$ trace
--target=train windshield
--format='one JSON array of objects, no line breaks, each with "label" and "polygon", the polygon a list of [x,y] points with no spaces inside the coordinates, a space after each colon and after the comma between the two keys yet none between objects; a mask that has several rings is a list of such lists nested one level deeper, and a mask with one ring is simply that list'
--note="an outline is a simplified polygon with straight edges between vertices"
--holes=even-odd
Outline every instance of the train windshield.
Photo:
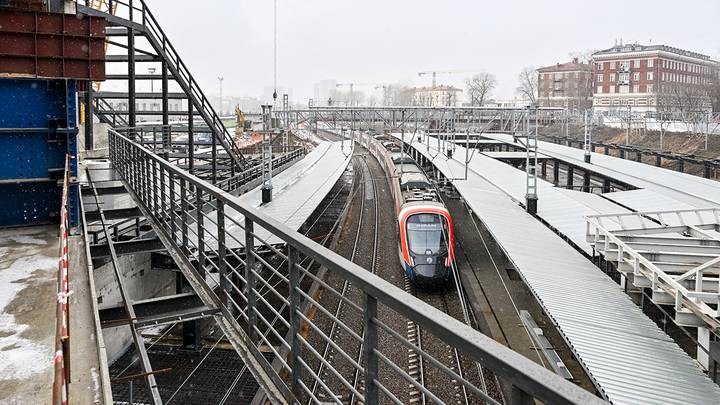
[{"label": "train windshield", "polygon": [[448,227],[446,219],[442,216],[438,214],[430,214],[424,213],[410,216],[407,220],[407,236],[409,247],[411,252],[417,255],[435,255],[447,251],[447,241]]}]

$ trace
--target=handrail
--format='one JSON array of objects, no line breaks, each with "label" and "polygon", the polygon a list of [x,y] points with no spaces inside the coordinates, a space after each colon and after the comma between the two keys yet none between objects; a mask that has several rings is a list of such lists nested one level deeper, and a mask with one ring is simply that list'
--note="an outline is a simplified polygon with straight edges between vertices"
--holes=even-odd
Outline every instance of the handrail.
[{"label": "handrail", "polygon": [[70,155],[66,155],[65,161],[60,213],[60,231],[59,264],[57,278],[56,323],[53,392],[53,405],[67,405],[70,376],[69,359],[69,340],[70,336],[69,325],[69,304],[68,297],[70,293],[68,268],[69,254],[68,242],[69,230],[69,200],[68,196],[70,173]]},{"label": "handrail", "polygon": [[[334,276],[348,281],[365,296],[364,305],[366,336],[364,356],[365,368],[355,368],[363,375],[367,391],[363,403],[378,404],[379,391],[387,392],[376,372],[380,360],[391,366],[373,337],[387,326],[374,315],[380,305],[415,323],[448,345],[455,347],[465,356],[491,370],[514,386],[512,403],[525,403],[535,397],[552,404],[600,404],[600,399],[430,305],[408,294],[382,279],[243,202],[229,193],[178,168],[131,139],[111,130],[109,136],[111,161],[138,203],[157,226],[156,233],[168,243],[168,249],[185,263],[196,261],[196,265],[183,268],[183,272],[204,299],[210,299],[221,307],[224,331],[227,335],[240,334],[245,337],[235,347],[264,389],[280,395],[276,401],[294,402],[308,391],[302,376],[310,374],[309,378],[317,379],[306,366],[318,355],[301,349],[308,347],[302,331],[304,323],[313,321],[300,311],[301,301],[309,301],[325,312],[321,304],[300,289],[299,277],[316,277],[302,266],[302,256],[323,266]],[[287,262],[287,267],[275,268],[252,248],[240,256],[230,247],[235,241],[246,247],[263,241],[258,228],[280,240],[287,246],[287,253],[269,247]],[[272,369],[258,349],[261,344],[281,356],[264,336],[257,340],[265,327],[276,336],[285,336],[278,328],[289,328],[289,342],[280,339],[280,350],[288,349],[294,356],[279,357],[291,377],[289,382]],[[280,325],[270,324],[259,310],[269,302],[258,292],[266,289],[292,309]],[[289,288],[280,292],[267,282],[265,272],[276,274]],[[208,196],[216,209],[206,214],[202,208]],[[239,237],[228,229],[229,225],[241,227],[246,235]],[[337,293],[331,286],[319,279],[328,294]],[[234,320],[238,317],[247,323],[248,332]],[[244,220],[225,214],[231,211],[241,214]],[[217,280],[215,288],[207,286],[208,280]],[[204,276],[207,271],[213,271],[218,278]],[[279,318],[284,311],[280,309],[272,312]],[[238,290],[236,282],[245,286]],[[263,271],[256,270],[256,266],[264,267]]]},{"label": "handrail", "polygon": [[[717,264],[716,258],[697,265],[680,276],[674,276],[669,274],[623,240],[601,224],[599,220],[604,217],[613,217],[613,215],[594,215],[585,217],[586,223],[586,236],[588,240],[592,240],[591,244],[600,252],[608,252],[611,244],[616,246],[617,252],[617,262],[629,264],[633,266],[633,274],[637,276],[641,275],[652,281],[652,289],[657,290],[662,282],[666,287],[666,291],[674,295],[675,302],[674,306],[676,311],[681,309],[686,304],[691,304],[697,307],[702,313],[716,316],[717,311],[707,306],[705,302],[716,303],[720,300],[720,292],[703,292],[703,284],[697,280],[702,278],[704,271]],[[718,213],[717,209],[661,211],[646,213],[633,213],[636,215],[702,211]],[[693,290],[688,288],[680,282],[693,276],[696,280]],[[658,233],[664,232],[665,224],[657,224]],[[622,216],[629,216],[629,213]]]}]

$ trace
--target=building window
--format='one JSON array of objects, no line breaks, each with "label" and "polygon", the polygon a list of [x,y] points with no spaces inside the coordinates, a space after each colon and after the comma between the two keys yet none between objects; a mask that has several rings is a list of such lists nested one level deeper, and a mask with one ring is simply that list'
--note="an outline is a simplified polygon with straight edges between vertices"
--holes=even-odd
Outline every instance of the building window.
[{"label": "building window", "polygon": [[652,81],[654,78],[653,73],[654,72],[651,71],[647,72],[647,79],[648,81]]},{"label": "building window", "polygon": [[654,85],[650,84],[648,84],[647,87],[647,93],[652,93],[654,90]]},{"label": "building window", "polygon": [[630,65],[629,61],[622,61],[620,65],[620,70],[623,71],[628,71],[630,67]]},{"label": "building window", "polygon": [[623,84],[627,84],[629,81],[629,73],[620,73],[619,78],[620,83]]},{"label": "building window", "polygon": [[640,79],[640,74],[639,72],[635,72],[633,75],[633,80],[635,81],[639,81]]},{"label": "building window", "polygon": [[602,74],[598,74],[597,77],[597,81],[598,83],[602,83],[603,81],[604,75]]},{"label": "building window", "polygon": [[648,68],[652,68],[654,65],[654,60],[652,59],[648,59],[647,62],[647,66]]},{"label": "building window", "polygon": [[597,64],[597,69],[599,70],[603,70],[604,68],[604,64],[605,63],[601,62]]},{"label": "building window", "polygon": [[611,93],[615,93],[615,86],[613,85],[612,84],[609,88],[609,92]]},{"label": "building window", "polygon": [[615,73],[611,73],[609,77],[610,82],[613,83],[616,81],[616,77]]},{"label": "building window", "polygon": [[610,62],[610,68],[611,70],[616,68],[616,62],[612,61],[614,62]]},{"label": "building window", "polygon": [[634,61],[634,67],[636,68],[640,68],[640,61],[641,60],[637,59],[635,60]]},{"label": "building window", "polygon": [[639,93],[640,91],[640,86],[638,85],[634,85],[633,88],[633,93]]},{"label": "building window", "polygon": [[603,93],[602,89],[603,90],[602,86],[598,86],[597,88],[597,92],[598,94],[602,94]]}]

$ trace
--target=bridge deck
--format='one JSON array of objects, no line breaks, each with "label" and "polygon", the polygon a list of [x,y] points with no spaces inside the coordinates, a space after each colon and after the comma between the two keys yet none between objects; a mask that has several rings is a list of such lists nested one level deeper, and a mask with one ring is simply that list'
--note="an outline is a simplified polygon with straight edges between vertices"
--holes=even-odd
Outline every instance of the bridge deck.
[{"label": "bridge deck", "polygon": [[[502,165],[519,173],[524,177],[524,173],[489,158],[472,158],[483,161],[482,165],[471,164],[467,180],[456,180],[464,175],[464,164],[455,159],[448,159],[432,148],[416,142],[411,146],[428,159],[432,159],[436,167],[447,177],[452,179],[455,187],[498,242],[555,324],[599,389],[614,403],[713,403],[720,395],[720,388],[707,378],[690,357],[667,335],[654,324],[609,277],[547,227],[525,212],[513,199],[524,193],[524,184],[505,177],[492,177]],[[539,190],[545,204],[549,205],[549,187]],[[568,215],[565,210],[566,217],[578,222],[583,218],[579,215]],[[456,157],[462,161],[464,153],[456,150]],[[570,199],[563,197],[568,205]]]}]

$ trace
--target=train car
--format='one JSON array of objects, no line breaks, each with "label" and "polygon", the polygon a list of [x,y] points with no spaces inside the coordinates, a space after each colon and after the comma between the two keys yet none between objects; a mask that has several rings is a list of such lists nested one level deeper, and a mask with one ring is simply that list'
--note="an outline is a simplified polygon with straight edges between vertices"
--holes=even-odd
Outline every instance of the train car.
[{"label": "train car", "polygon": [[452,264],[454,257],[454,233],[452,219],[447,209],[440,200],[435,189],[423,171],[411,157],[402,153],[397,145],[384,144],[386,164],[395,175],[390,177],[396,208],[399,233],[399,243],[398,250],[403,269],[412,282],[420,286],[429,287],[444,286],[452,277]]}]

